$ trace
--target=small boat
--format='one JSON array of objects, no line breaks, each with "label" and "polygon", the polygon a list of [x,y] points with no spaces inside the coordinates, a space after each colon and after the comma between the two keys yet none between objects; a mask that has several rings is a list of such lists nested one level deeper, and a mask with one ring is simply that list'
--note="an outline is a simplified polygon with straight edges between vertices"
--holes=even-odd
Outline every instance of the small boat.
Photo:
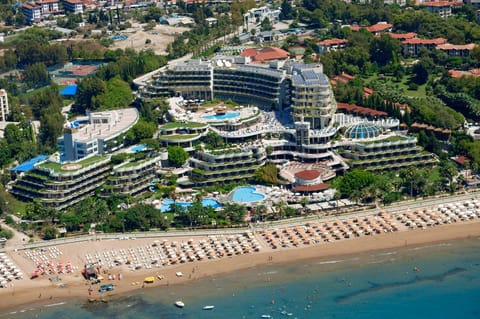
[{"label": "small boat", "polygon": [[213,305],[207,305],[203,307],[203,310],[212,310],[216,307]]},{"label": "small boat", "polygon": [[175,303],[175,307],[176,306],[179,308],[183,308],[185,306],[184,302],[179,300],[180,301],[176,301]]},{"label": "small boat", "polygon": [[263,314],[262,316],[261,314],[261,318],[272,318],[271,315],[266,314]]}]

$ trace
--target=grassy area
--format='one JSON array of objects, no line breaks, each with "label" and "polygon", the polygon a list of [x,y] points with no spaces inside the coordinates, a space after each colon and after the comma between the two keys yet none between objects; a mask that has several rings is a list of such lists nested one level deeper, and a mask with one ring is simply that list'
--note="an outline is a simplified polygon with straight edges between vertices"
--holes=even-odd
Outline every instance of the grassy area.
[{"label": "grassy area", "polygon": [[386,138],[381,140],[371,141],[362,141],[357,143],[367,145],[372,144],[376,144],[392,142],[400,141],[409,139],[407,137],[399,136],[390,136]]},{"label": "grassy area", "polygon": [[170,122],[163,125],[162,128],[165,129],[184,128],[199,128],[207,126],[208,125],[204,123],[194,122]]},{"label": "grassy area", "polygon": [[161,140],[173,141],[178,140],[178,141],[191,139],[199,136],[199,134],[184,134],[180,135],[160,135],[159,138]]},{"label": "grassy area", "polygon": [[118,168],[125,168],[138,166],[150,160],[152,158],[147,158],[140,160],[136,160],[128,162],[123,163],[122,165],[118,166]]},{"label": "grassy area", "polygon": [[29,203],[20,201],[19,200],[9,194],[8,199],[8,205],[12,212],[16,215],[20,217],[21,217],[25,214],[27,205]]},{"label": "grassy area", "polygon": [[409,88],[410,76],[404,76],[400,82],[397,82],[394,77],[387,76],[383,75],[376,74],[364,79],[364,82],[366,85],[368,87],[372,81],[377,80],[381,82],[385,83],[393,87],[398,87],[399,90],[403,91],[404,94],[411,97],[426,97],[426,84],[421,85],[415,90],[410,90]]},{"label": "grassy area", "polygon": [[[87,167],[106,158],[105,156],[96,155],[74,163],[70,164],[64,164],[52,162],[47,162],[40,165],[38,166],[54,170],[56,172],[70,172],[78,170],[82,168]],[[76,165],[74,164],[78,164],[81,166],[75,169],[70,169],[66,170],[61,168],[65,165],[73,165],[71,164]]]}]

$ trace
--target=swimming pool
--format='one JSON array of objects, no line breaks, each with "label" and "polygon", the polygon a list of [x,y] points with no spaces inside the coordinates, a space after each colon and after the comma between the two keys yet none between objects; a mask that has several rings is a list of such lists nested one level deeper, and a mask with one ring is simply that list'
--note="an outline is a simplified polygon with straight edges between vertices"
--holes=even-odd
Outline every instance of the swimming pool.
[{"label": "swimming pool", "polygon": [[258,193],[255,187],[251,186],[246,186],[244,187],[240,187],[234,190],[234,191],[231,198],[234,202],[249,203],[261,201],[265,199],[266,197],[263,193]]},{"label": "swimming pool", "polygon": [[142,151],[146,149],[148,147],[144,144],[140,145],[137,145],[131,148],[130,151],[133,153],[137,153]]},{"label": "swimming pool", "polygon": [[220,114],[212,115],[202,116],[203,119],[210,120],[223,120],[235,118],[239,116],[240,114],[240,112],[228,112],[224,114]]},{"label": "swimming pool", "polygon": [[[203,207],[210,207],[217,208],[222,206],[216,199],[212,198],[204,198],[203,197],[202,202]],[[171,206],[175,201],[172,199],[165,199],[167,200],[163,200],[160,209],[161,212],[166,212],[170,211]],[[186,202],[176,201],[176,204],[182,207],[187,208],[191,206],[193,202]]]}]

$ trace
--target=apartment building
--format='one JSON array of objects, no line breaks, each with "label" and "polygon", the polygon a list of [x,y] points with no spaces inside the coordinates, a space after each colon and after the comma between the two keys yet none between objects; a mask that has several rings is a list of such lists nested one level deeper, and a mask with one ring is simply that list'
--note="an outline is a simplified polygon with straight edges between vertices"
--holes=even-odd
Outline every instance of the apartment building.
[{"label": "apartment building", "polygon": [[326,52],[335,51],[342,49],[346,47],[348,43],[348,40],[344,39],[332,38],[334,39],[328,39],[317,42],[318,47],[319,49],[319,53],[322,54]]},{"label": "apartment building", "polygon": [[447,39],[443,38],[428,39],[413,38],[402,41],[403,49],[403,54],[406,56],[417,56],[422,48],[427,48],[425,49],[431,50],[435,49],[438,45],[442,45],[447,43]]},{"label": "apartment building", "polygon": [[42,17],[42,10],[41,12],[42,7],[41,6],[34,3],[27,3],[29,2],[22,4],[22,10],[25,17],[27,23],[31,24],[36,23],[41,21]]},{"label": "apartment building", "polygon": [[83,1],[81,0],[63,0],[63,7],[66,13],[81,14],[83,13]]},{"label": "apartment building", "polygon": [[446,1],[434,1],[430,2],[423,2],[421,5],[427,9],[430,13],[438,14],[439,15],[443,18],[450,17],[452,14],[452,2]]}]

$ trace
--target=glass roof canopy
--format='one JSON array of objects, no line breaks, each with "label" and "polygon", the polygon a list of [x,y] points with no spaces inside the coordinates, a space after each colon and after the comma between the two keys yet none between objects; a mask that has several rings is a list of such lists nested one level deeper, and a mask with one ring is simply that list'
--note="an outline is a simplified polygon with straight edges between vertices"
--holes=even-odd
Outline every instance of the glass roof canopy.
[{"label": "glass roof canopy", "polygon": [[349,138],[354,139],[373,138],[379,136],[381,132],[381,129],[377,126],[373,124],[365,123],[358,123],[360,124],[355,124],[347,128],[345,132],[345,137]]}]

